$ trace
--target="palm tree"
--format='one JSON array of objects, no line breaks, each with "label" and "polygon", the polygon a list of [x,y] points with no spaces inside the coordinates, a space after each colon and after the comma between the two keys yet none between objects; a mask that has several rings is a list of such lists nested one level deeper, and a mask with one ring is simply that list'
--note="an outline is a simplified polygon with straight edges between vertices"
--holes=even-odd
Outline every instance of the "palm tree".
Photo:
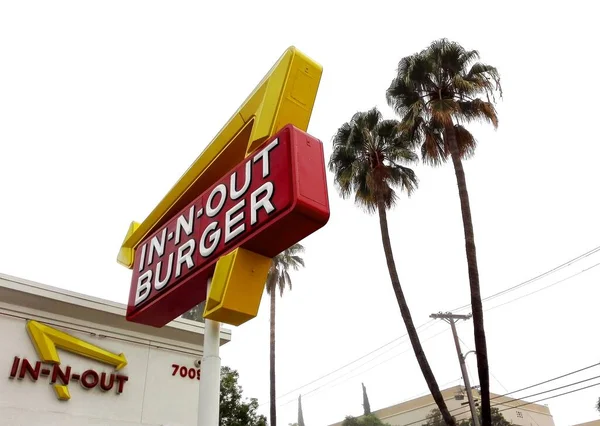
[{"label": "palm tree", "polygon": [[329,163],[329,169],[333,172],[336,186],[343,198],[353,195],[355,203],[369,213],[378,212],[382,241],[390,277],[399,308],[418,363],[432,395],[448,425],[453,426],[455,422],[449,412],[422,347],[407,304],[399,279],[393,255],[388,228],[387,212],[394,204],[397,198],[395,187],[409,195],[417,188],[417,179],[413,170],[399,163],[411,163],[417,161],[417,156],[410,148],[410,142],[400,130],[398,120],[383,120],[380,112],[374,108],[368,111],[356,113],[351,120],[340,127],[333,139],[333,151]]},{"label": "palm tree", "polygon": [[474,328],[474,332],[481,396],[483,426],[491,426],[491,417],[487,349],[473,226],[465,175],[462,160],[474,154],[476,139],[463,125],[476,121],[490,122],[496,129],[498,122],[494,94],[498,91],[502,97],[499,75],[495,67],[479,62],[478,51],[466,50],[456,42],[443,39],[434,42],[423,51],[404,58],[400,61],[396,76],[387,90],[387,101],[402,118],[402,125],[415,144],[420,145],[423,162],[436,166],[451,158],[457,181],[463,222]]},{"label": "palm tree", "polygon": [[297,270],[305,266],[303,258],[300,256],[304,251],[304,247],[298,242],[273,258],[266,282],[266,290],[270,297],[270,426],[276,426],[276,401],[275,370],[275,319],[276,291],[279,291],[281,297],[286,287],[292,290],[292,281],[289,273],[290,269]]}]

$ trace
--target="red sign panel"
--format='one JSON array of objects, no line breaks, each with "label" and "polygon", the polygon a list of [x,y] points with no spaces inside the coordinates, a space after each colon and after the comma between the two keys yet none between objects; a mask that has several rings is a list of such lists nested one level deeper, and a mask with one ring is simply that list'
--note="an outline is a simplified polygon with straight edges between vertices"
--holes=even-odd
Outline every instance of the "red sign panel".
[{"label": "red sign panel", "polygon": [[240,246],[267,257],[273,257],[326,224],[329,218],[329,206],[327,193],[323,146],[319,140],[289,125],[282,130],[187,206],[167,223],[137,247],[127,313],[127,320],[160,327],[206,299],[207,279],[212,276],[218,258]]}]

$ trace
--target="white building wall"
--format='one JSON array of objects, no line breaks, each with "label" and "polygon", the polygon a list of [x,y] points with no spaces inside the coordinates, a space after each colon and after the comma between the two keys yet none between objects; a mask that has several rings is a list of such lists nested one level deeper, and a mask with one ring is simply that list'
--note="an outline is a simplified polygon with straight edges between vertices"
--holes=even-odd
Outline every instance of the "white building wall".
[{"label": "white building wall", "polygon": [[[148,326],[148,334],[133,332],[68,316],[68,309],[63,315],[6,304],[0,291],[0,385],[0,426],[85,426],[89,425],[116,426],[147,425],[197,426],[199,379],[173,374],[175,364],[197,371],[196,361],[201,358],[201,346],[153,336],[154,330]],[[71,396],[70,400],[62,401],[58,399],[48,377],[40,376],[36,382],[28,376],[22,379],[9,377],[15,356],[28,359],[34,365],[39,358],[26,330],[26,319],[32,319],[62,331],[114,353],[124,353],[128,363],[122,370],[115,372],[112,366],[58,349],[61,367],[71,366],[73,374],[92,369],[99,373],[114,373],[129,376],[121,394],[117,394],[116,387],[108,391],[102,391],[99,386],[87,390],[78,382],[71,381],[68,386]],[[197,333],[199,344],[203,334]],[[48,368],[53,369],[51,365],[41,364]],[[174,332],[182,332],[182,326]]]}]

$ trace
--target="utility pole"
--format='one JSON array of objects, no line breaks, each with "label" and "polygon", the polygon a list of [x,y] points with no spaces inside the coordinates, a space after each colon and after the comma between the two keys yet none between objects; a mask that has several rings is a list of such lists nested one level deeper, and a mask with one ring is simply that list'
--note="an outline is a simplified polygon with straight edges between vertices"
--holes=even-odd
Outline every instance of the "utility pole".
[{"label": "utility pole", "polygon": [[462,354],[460,346],[455,323],[459,320],[465,320],[470,319],[472,315],[459,315],[448,312],[444,314],[440,312],[437,314],[431,314],[430,317],[436,319],[441,319],[449,323],[451,327],[454,339],[456,349],[467,394],[467,396],[471,412],[474,426],[480,426],[479,418],[477,412],[474,402],[470,382],[465,363],[465,356]]}]

